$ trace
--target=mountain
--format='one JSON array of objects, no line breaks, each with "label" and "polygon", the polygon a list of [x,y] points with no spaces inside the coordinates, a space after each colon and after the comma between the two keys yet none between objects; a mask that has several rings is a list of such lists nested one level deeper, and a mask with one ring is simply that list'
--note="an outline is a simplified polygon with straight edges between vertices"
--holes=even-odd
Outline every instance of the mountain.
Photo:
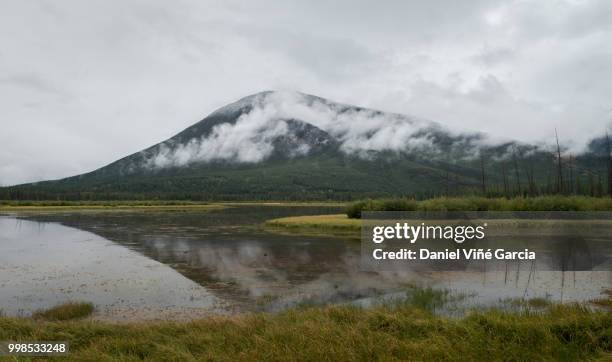
[{"label": "mountain", "polygon": [[[402,195],[421,197],[443,194],[482,192],[483,169],[485,176],[485,192],[536,192],[554,186],[556,171],[551,151],[537,146],[512,142],[493,142],[481,133],[453,133],[438,123],[413,117],[338,103],[320,97],[294,92],[267,91],[248,96],[221,108],[167,140],[88,173],[59,180],[27,184],[0,189],[0,199],[148,199],[236,200],[273,199],[342,199]],[[580,169],[579,161],[600,173],[598,158],[591,155],[574,161],[574,175],[569,175],[568,188],[573,186],[574,178],[587,182],[589,170]],[[593,150],[601,148],[601,141],[594,140],[591,145]]]}]

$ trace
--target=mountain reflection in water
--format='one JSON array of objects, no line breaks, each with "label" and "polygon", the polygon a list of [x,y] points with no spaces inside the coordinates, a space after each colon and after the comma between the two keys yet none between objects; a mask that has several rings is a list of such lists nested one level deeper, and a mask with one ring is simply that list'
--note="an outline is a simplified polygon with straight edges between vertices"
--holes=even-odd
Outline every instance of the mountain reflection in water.
[{"label": "mountain reflection in water", "polygon": [[302,304],[322,304],[348,302],[367,304],[388,298],[403,297],[412,285],[431,285],[471,296],[464,304],[483,306],[497,305],[506,298],[543,297],[553,300],[587,300],[599,297],[603,289],[610,288],[611,273],[602,271],[574,272],[515,270],[496,270],[461,272],[362,271],[359,267],[360,245],[358,241],[327,237],[277,235],[266,231],[261,225],[267,219],[283,216],[339,213],[342,209],[330,207],[241,206],[219,210],[200,212],[161,212],[69,213],[23,216],[26,220],[57,223],[92,233],[168,266],[202,286],[234,312],[260,310],[275,311]]}]

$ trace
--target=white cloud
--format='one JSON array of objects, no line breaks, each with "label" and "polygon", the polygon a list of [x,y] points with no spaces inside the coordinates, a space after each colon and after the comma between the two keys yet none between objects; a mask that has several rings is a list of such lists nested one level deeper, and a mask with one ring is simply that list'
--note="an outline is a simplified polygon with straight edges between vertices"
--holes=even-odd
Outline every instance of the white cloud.
[{"label": "white cloud", "polygon": [[[213,113],[215,116],[222,113],[231,114],[250,104],[249,112],[242,114],[235,123],[224,123],[214,126],[209,134],[176,146],[168,142],[163,144],[157,153],[149,157],[146,167],[150,168],[174,166],[182,166],[192,162],[203,162],[222,160],[246,163],[257,163],[267,158],[273,153],[275,140],[282,136],[295,138],[287,124],[287,120],[295,120],[312,125],[328,133],[339,144],[340,150],[347,154],[355,154],[362,157],[368,157],[370,151],[389,151],[409,153],[441,153],[434,144],[432,132],[441,130],[450,135],[457,135],[433,122],[409,117],[408,116],[352,107],[323,100],[296,92],[281,91],[259,94],[229,105]],[[477,148],[491,141],[484,137],[465,140],[455,147],[467,150],[472,148],[471,153],[478,152]],[[293,140],[301,143],[294,147],[295,153],[291,156],[307,154],[310,146],[303,140]]]},{"label": "white cloud", "polygon": [[[579,149],[590,137],[601,135],[610,119],[612,84],[612,52],[609,46],[612,36],[612,2],[603,0],[581,1],[479,1],[387,2],[361,1],[307,2],[299,1],[215,2],[189,0],[167,1],[125,1],[120,4],[104,1],[30,1],[4,0],[0,17],[0,184],[8,184],[69,176],[94,169],[167,138],[231,100],[266,89],[292,89],[356,105],[432,119],[451,129],[484,131],[492,136],[535,142],[552,139],[556,126],[563,141]],[[374,137],[360,140],[358,131],[346,135],[345,148],[362,147],[375,149],[383,144],[401,144],[413,132],[408,128],[386,128]],[[214,147],[222,155],[248,159],[227,142]],[[256,159],[268,152],[261,142],[245,139]],[[327,128],[340,134],[342,127],[331,124]],[[356,130],[368,127],[355,120]]]}]

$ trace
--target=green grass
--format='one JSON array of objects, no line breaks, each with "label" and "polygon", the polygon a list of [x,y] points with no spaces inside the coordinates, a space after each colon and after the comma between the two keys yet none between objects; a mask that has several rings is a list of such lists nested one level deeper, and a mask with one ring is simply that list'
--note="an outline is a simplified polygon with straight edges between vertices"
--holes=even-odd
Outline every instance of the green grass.
[{"label": "green grass", "polygon": [[591,301],[592,305],[593,304],[601,307],[612,308],[612,298],[601,298]]},{"label": "green grass", "polygon": [[[349,218],[343,214],[334,214],[332,215],[313,215],[289,217],[268,220],[264,224],[265,230],[279,234],[292,234],[316,236],[348,237],[352,239],[360,239],[362,219]],[[536,230],[539,228],[545,228],[549,230],[583,230],[587,227],[591,230],[608,230],[612,223],[608,220],[539,220],[523,219],[519,220],[509,219],[488,220],[488,226],[494,226],[497,233],[510,232],[516,232],[517,228]],[[378,222],[370,219],[367,223],[371,224]],[[377,220],[380,222],[386,222],[389,220]]]},{"label": "green grass", "polygon": [[581,196],[553,196],[504,198],[495,198],[473,197],[464,197],[450,198],[442,197],[418,201],[410,199],[382,199],[361,201],[350,204],[345,211],[350,218],[361,218],[361,211],[612,211],[612,198],[600,198]]},{"label": "green grass", "polygon": [[63,321],[84,318],[90,316],[94,310],[93,304],[86,302],[68,302],[48,309],[34,312],[32,318],[39,320],[54,321]]},{"label": "green grass", "polygon": [[612,310],[612,289],[607,289],[601,293],[605,296],[604,297],[592,300],[591,303],[592,304],[599,307],[607,308]]},{"label": "green grass", "polygon": [[90,211],[169,211],[208,210],[221,209],[229,206],[215,203],[182,202],[178,201],[174,202],[154,201],[102,201],[98,202],[94,201],[79,202],[61,201],[0,201],[0,212],[35,212]]},{"label": "green grass", "polygon": [[579,306],[552,306],[540,313],[527,312],[516,314],[493,311],[473,313],[462,319],[451,319],[435,316],[423,309],[404,305],[397,307],[384,306],[368,309],[346,306],[295,309],[277,314],[255,314],[227,317],[219,316],[186,323],[166,322],[120,324],[116,325],[90,321],[42,322],[23,318],[0,318],[0,340],[16,341],[35,340],[63,340],[69,342],[71,353],[66,359],[78,361],[85,360],[107,361],[118,360],[396,360],[571,360],[609,357],[612,350],[612,314],[592,311]]},{"label": "green grass", "polygon": [[539,308],[543,308],[547,306],[551,303],[548,299],[539,297],[540,298],[532,298],[527,300],[527,304],[532,307]]},{"label": "green grass", "polygon": [[448,302],[450,298],[450,294],[448,290],[434,289],[429,287],[427,288],[416,288],[415,290],[407,294],[407,303],[416,307],[426,310],[430,311],[434,311],[444,306]]},{"label": "green grass", "polygon": [[358,236],[361,229],[361,220],[349,219],[345,214],[333,214],[331,215],[314,215],[304,216],[286,217],[269,220],[265,222],[265,226],[272,231],[276,231],[280,230],[303,234],[321,234],[323,233],[335,235],[354,235]]}]

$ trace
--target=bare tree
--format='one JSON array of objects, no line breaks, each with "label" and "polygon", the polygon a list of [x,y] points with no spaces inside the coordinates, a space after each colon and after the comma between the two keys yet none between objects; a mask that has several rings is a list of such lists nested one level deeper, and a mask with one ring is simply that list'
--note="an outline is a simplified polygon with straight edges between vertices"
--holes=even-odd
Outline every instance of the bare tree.
[{"label": "bare tree", "polygon": [[485,168],[484,153],[481,149],[480,153],[480,157],[481,175],[481,184],[482,194],[485,195],[486,195],[486,191],[485,174]]},{"label": "bare tree", "polygon": [[600,197],[601,196],[603,195],[603,187],[601,174],[598,174],[598,181],[597,185],[596,196]]},{"label": "bare tree", "polygon": [[516,151],[516,147],[517,146],[513,145],[513,160],[515,171],[517,186],[518,190],[518,194],[520,195],[522,194],[521,187],[519,170],[517,156]]},{"label": "bare tree", "polygon": [[528,185],[529,193],[532,196],[536,194],[537,193],[534,174],[533,158],[534,157],[530,156],[526,165],[524,165],[525,167],[525,172],[527,176]]},{"label": "bare tree", "polygon": [[573,158],[571,152],[569,156],[568,167],[569,171],[568,188],[569,193],[571,194],[574,192],[573,187],[574,189],[573,181],[574,183],[573,170],[573,166],[574,168],[573,162]]},{"label": "bare tree", "polygon": [[553,192],[552,175],[554,171],[555,158],[554,154],[551,154],[551,161],[548,166],[547,169],[546,194],[552,194]]},{"label": "bare tree", "polygon": [[448,164],[447,166],[446,175],[446,191],[445,196],[448,197],[449,197],[449,192],[450,192],[449,188],[450,180],[450,176],[448,168]]},{"label": "bare tree", "polygon": [[555,127],[555,132],[557,148],[558,171],[557,188],[557,192],[562,194],[563,190],[563,174],[562,165],[561,152],[558,135],[557,130]]},{"label": "bare tree", "polygon": [[608,195],[612,195],[612,163],[611,146],[610,139],[607,130],[606,131],[606,148],[607,170],[607,180],[608,186],[607,191]]},{"label": "bare tree", "polygon": [[593,197],[595,196],[595,183],[593,175],[593,173],[589,171],[588,174],[589,188],[590,192],[590,196]]},{"label": "bare tree", "polygon": [[502,160],[501,167],[502,174],[503,180],[503,184],[504,194],[507,198],[509,195],[509,189],[508,180],[506,172],[505,164]]}]

